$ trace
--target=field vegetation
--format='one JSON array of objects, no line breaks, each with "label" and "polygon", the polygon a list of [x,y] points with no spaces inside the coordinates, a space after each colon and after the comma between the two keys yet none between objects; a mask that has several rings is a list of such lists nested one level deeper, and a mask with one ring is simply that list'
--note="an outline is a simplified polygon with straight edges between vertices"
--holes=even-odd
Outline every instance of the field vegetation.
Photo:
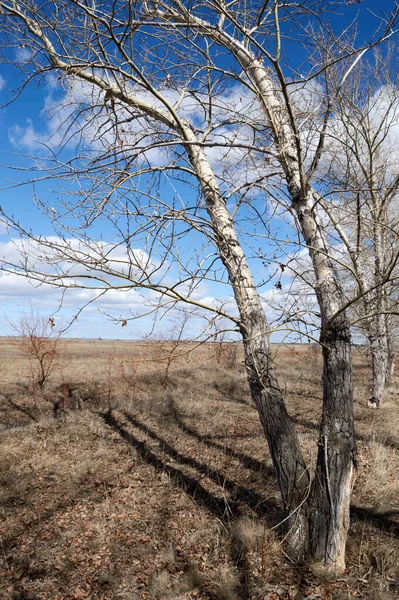
[{"label": "field vegetation", "polygon": [[[352,598],[387,600],[397,597],[399,586],[399,480],[399,435],[395,376],[382,409],[372,411],[367,406],[371,383],[365,349],[354,348],[356,427],[360,460],[353,493],[345,575],[334,579],[292,562],[285,554],[280,526],[282,516],[281,499],[258,414],[250,396],[240,345],[208,343],[196,348],[185,342],[173,346],[173,361],[169,361],[164,343],[72,340],[58,340],[56,361],[45,386],[37,385],[28,356],[8,337],[0,341],[0,512],[0,597],[11,600],[133,599],[230,600],[342,600]],[[283,384],[285,399],[310,465],[316,463],[318,427],[322,408],[321,356],[316,346],[274,346],[274,363]]]}]

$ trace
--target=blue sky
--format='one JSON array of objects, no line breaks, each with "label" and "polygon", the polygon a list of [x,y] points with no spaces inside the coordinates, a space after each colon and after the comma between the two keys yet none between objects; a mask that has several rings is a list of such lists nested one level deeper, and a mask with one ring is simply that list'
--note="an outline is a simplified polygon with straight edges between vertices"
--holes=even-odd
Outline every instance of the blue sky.
[{"label": "blue sky", "polygon": [[[28,229],[45,236],[54,235],[50,220],[41,213],[32,201],[34,193],[47,203],[56,205],[56,183],[49,181],[28,185],[13,187],[13,183],[26,181],[35,177],[33,155],[44,155],[40,142],[48,133],[49,127],[44,110],[45,104],[49,97],[56,100],[58,93],[56,80],[50,78],[40,86],[30,86],[15,102],[0,110],[0,134],[2,142],[0,150],[0,165],[16,166],[16,170],[0,166],[0,203],[6,212],[14,215]],[[20,316],[33,310],[45,316],[56,314],[57,325],[66,327],[81,305],[90,300],[90,292],[78,291],[67,295],[61,304],[61,292],[45,286],[36,287],[23,279],[3,275],[0,280],[0,336],[11,333],[10,321],[17,321]],[[123,328],[103,313],[112,314],[116,319],[129,317],[129,309],[135,312],[143,311],[143,299],[136,293],[112,293],[110,298],[89,306],[67,331],[66,335],[75,337],[136,339],[144,337],[151,329],[150,319],[129,322],[128,327]],[[371,11],[378,17],[382,12],[389,12],[395,4],[390,0],[373,1],[366,0],[360,3],[356,2],[346,7],[342,16],[333,16],[331,21],[336,33],[353,20],[357,18],[359,46],[372,35],[377,25]],[[16,86],[16,72],[11,67],[0,65],[0,103],[4,104],[9,96],[8,90]],[[213,297],[229,301],[229,291],[226,286],[204,283],[198,293],[199,299],[211,302]],[[99,240],[100,234],[106,240],[113,234],[104,221],[99,221],[92,230],[93,237]],[[295,57],[288,43],[284,49],[288,61],[294,69],[304,59],[296,49]],[[9,234],[0,228],[0,242],[8,254],[12,253]],[[160,327],[161,332],[172,328],[177,316],[167,315]],[[194,336],[200,329],[200,321],[193,320],[189,330]],[[275,293],[275,279],[264,289],[265,295]],[[184,194],[184,189],[178,189],[178,193]],[[170,188],[168,194],[173,195]]]}]

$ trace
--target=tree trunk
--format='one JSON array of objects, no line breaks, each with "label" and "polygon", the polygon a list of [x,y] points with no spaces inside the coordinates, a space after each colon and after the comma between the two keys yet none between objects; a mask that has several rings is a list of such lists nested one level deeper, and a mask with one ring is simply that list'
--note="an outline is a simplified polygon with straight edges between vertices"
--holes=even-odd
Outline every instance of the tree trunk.
[{"label": "tree trunk", "polygon": [[309,534],[309,549],[311,558],[329,571],[339,573],[345,570],[345,550],[349,519],[349,513],[353,474],[356,463],[356,448],[353,413],[352,361],[350,324],[342,308],[345,304],[342,288],[329,253],[330,247],[317,212],[318,195],[307,180],[302,163],[300,142],[292,121],[288,118],[289,112],[276,92],[268,70],[256,60],[250,61],[241,60],[259,91],[259,96],[272,127],[293,208],[297,216],[299,226],[309,251],[315,277],[315,288],[321,315],[323,354],[323,417],[321,427],[316,471],[308,504],[304,509],[308,514]]},{"label": "tree trunk", "polygon": [[354,469],[357,461],[352,398],[351,347],[350,326],[345,314],[341,314],[330,325],[322,339],[324,367],[323,374],[323,413],[316,470],[310,500],[310,555],[314,561],[337,573],[343,572],[345,568],[345,550],[347,533],[349,526],[350,502]]},{"label": "tree trunk", "polygon": [[310,188],[305,195],[293,177],[289,183],[295,210],[312,260],[316,280],[315,289],[321,314],[321,334],[320,339],[323,349],[323,413],[319,441],[319,448],[315,475],[308,504],[310,556],[312,560],[329,571],[341,574],[345,568],[345,552],[347,533],[349,525],[350,502],[354,469],[357,463],[353,408],[352,359],[350,324],[345,311],[341,309],[345,302],[340,284],[327,250],[327,242],[317,216],[317,210],[312,201],[316,193]]},{"label": "tree trunk", "polygon": [[369,400],[369,406],[373,408],[377,408],[381,406],[384,396],[389,354],[387,335],[385,324],[385,315],[376,315],[373,320],[369,337],[372,372],[372,389],[371,396]]},{"label": "tree trunk", "polygon": [[391,383],[395,368],[395,359],[396,355],[394,349],[394,337],[392,329],[392,320],[391,315],[386,315],[385,325],[386,327],[387,345],[388,353],[385,379],[386,385],[390,385]]},{"label": "tree trunk", "polygon": [[[286,515],[285,527],[287,544],[287,550],[291,557],[298,561],[303,561],[307,557],[309,548],[309,532],[306,511],[301,509],[309,493],[310,476],[303,458],[298,439],[286,409],[281,391],[272,364],[272,359],[267,334],[255,335],[253,331],[251,336],[244,336],[244,344],[247,372],[251,394],[257,408],[268,443],[281,493]],[[257,320],[258,325],[264,321],[264,317],[259,313]]]},{"label": "tree trunk", "polygon": [[371,408],[379,408],[382,404],[384,396],[386,376],[388,360],[387,348],[386,345],[380,337],[374,337],[372,336],[370,340],[371,361],[372,367],[372,389],[371,396],[368,403]]},{"label": "tree trunk", "polygon": [[386,370],[386,374],[385,381],[387,386],[391,384],[395,369],[395,361],[396,355],[393,351],[391,346],[388,351],[388,358]]},{"label": "tree trunk", "polygon": [[323,347],[323,415],[319,441],[319,448],[315,475],[309,492],[310,479],[299,446],[294,447],[293,440],[298,441],[287,414],[271,363],[270,350],[265,343],[265,337],[254,337],[244,340],[249,381],[252,395],[256,403],[275,466],[279,484],[287,514],[288,552],[297,560],[307,559],[337,574],[345,571],[345,552],[347,533],[349,526],[350,502],[354,472],[357,460],[353,410],[352,373],[352,360],[350,328],[346,315],[342,313],[328,328],[322,339]]}]

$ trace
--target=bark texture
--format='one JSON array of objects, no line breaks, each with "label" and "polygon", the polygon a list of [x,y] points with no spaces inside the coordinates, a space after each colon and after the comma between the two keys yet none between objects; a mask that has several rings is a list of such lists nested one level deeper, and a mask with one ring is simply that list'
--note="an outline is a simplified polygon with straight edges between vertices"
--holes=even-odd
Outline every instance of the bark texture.
[{"label": "bark texture", "polygon": [[264,334],[262,337],[244,337],[244,344],[248,377],[251,394],[256,404],[272,457],[286,513],[285,530],[287,534],[287,549],[291,556],[300,561],[305,559],[309,551],[309,541],[308,518],[305,508],[309,491],[310,478],[299,444],[298,439],[288,415],[272,364],[270,349],[268,345],[267,338]]},{"label": "bark texture", "polygon": [[325,565],[330,565],[338,572],[345,570],[345,547],[349,521],[350,500],[352,487],[353,469],[357,462],[353,412],[352,395],[351,349],[349,324],[345,316],[341,315],[328,327],[323,340],[324,369],[323,374],[323,412],[316,472],[310,500],[311,511],[313,515],[310,524],[310,532],[311,554],[313,559]]},{"label": "bark texture", "polygon": [[333,572],[340,573],[345,570],[345,552],[347,533],[349,526],[349,512],[353,476],[356,463],[356,445],[354,429],[351,338],[349,321],[342,307],[344,303],[339,281],[328,253],[325,239],[312,203],[313,191],[309,190],[305,197],[294,181],[290,181],[293,198],[293,203],[312,259],[316,280],[315,288],[321,313],[321,341],[323,349],[323,410],[316,470],[308,505],[309,523],[309,547],[311,559]]},{"label": "bark texture", "polygon": [[369,336],[372,372],[372,389],[371,396],[369,400],[369,404],[372,408],[376,408],[380,407],[383,401],[384,395],[388,364],[388,349],[387,338],[385,328],[385,322],[384,315],[378,315],[377,327],[373,326],[372,331]]},{"label": "bark texture", "polygon": [[386,385],[390,385],[394,374],[395,368],[395,360],[396,356],[394,346],[394,340],[392,319],[392,315],[386,315],[385,325],[386,329],[387,341],[387,347],[388,355],[387,360],[385,382],[386,380]]}]

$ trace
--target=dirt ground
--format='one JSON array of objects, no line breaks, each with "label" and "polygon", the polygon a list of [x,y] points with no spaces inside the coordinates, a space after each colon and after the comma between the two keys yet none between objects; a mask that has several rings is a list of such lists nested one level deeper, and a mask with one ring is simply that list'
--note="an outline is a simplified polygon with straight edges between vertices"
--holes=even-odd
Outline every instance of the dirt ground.
[{"label": "dirt ground", "polygon": [[[265,439],[249,393],[239,346],[210,344],[197,348],[183,343],[173,349],[173,360],[168,362],[168,348],[162,343],[60,340],[52,373],[42,391],[35,384],[36,372],[13,339],[0,338],[0,598],[7,600],[137,599],[256,600],[345,600],[351,598],[390,600],[399,596],[399,421],[397,392],[399,377],[394,379],[381,410],[367,408],[370,374],[364,350],[354,348],[355,408],[360,463],[353,495],[345,577],[328,581],[311,570],[292,563],[285,554],[278,526],[281,519],[281,502]],[[289,411],[297,428],[307,460],[314,465],[321,406],[321,355],[315,346],[275,346],[275,359]]]}]

